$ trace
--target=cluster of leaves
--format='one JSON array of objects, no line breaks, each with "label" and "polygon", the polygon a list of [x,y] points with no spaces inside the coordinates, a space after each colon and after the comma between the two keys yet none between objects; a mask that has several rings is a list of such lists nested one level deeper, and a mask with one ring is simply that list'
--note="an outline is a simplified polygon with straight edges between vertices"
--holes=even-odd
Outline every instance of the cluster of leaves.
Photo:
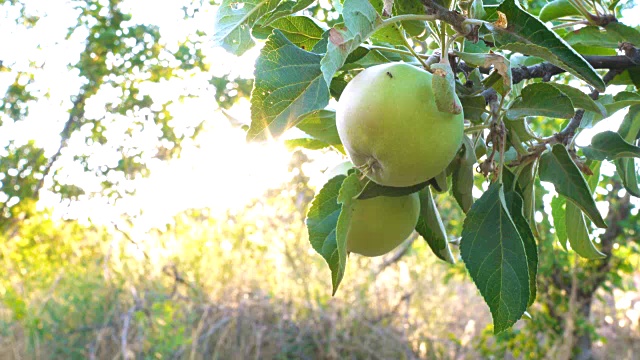
[{"label": "cluster of leaves", "polygon": [[[453,262],[447,237],[431,193],[449,190],[466,214],[460,242],[461,257],[492,312],[496,334],[512,326],[535,300],[538,257],[534,216],[536,207],[535,183],[538,179],[553,184],[558,195],[552,204],[555,228],[562,245],[591,260],[603,257],[590,236],[592,226],[607,228],[593,197],[602,161],[613,161],[626,190],[635,196],[640,195],[634,158],[640,157],[640,103],[638,61],[622,56],[615,58],[626,63],[602,64],[597,56],[614,54],[622,42],[629,50],[640,44],[640,31],[616,21],[617,2],[608,5],[565,0],[548,3],[538,17],[527,11],[515,0],[506,0],[498,5],[484,5],[481,0],[454,4],[413,0],[384,2],[361,0],[346,0],[333,9],[341,15],[331,28],[304,13],[307,2],[267,0],[242,2],[224,1],[217,14],[215,42],[239,56],[254,45],[252,35],[258,38],[270,33],[256,63],[255,80],[251,98],[252,122],[247,135],[248,141],[274,138],[295,127],[307,135],[292,142],[313,149],[330,147],[343,152],[335,126],[335,113],[327,107],[332,97],[338,100],[348,81],[365,67],[399,60],[432,70],[440,54],[429,49],[440,48],[454,58],[455,85],[468,124],[459,154],[444,173],[421,186],[403,189],[383,188],[362,189],[356,173],[331,179],[317,195],[307,219],[311,244],[331,267],[334,293],[342,278],[347,260],[345,236],[350,216],[341,210],[364,196],[397,196],[420,191],[422,210],[417,229],[440,259]],[[619,130],[599,133],[586,148],[575,148],[574,135],[627,107],[631,107]],[[549,122],[564,118],[566,126],[547,138],[532,131],[530,122]],[[609,83],[628,85],[627,91],[597,97]],[[474,180],[475,167],[490,180],[489,186],[477,186]],[[570,84],[549,81],[552,76],[566,72]],[[595,67],[616,70],[605,80]],[[591,86],[591,97],[575,86]],[[478,200],[472,196],[473,187],[484,192]],[[460,12],[448,11],[451,5]]]},{"label": "cluster of leaves", "polygon": [[[171,103],[154,104],[154,99],[141,91],[144,83],[163,82],[198,71],[208,70],[198,43],[204,35],[200,33],[179,43],[175,50],[168,47],[157,26],[138,23],[127,13],[122,10],[119,1],[100,1],[89,0],[74,2],[68,11],[77,11],[79,20],[68,29],[67,39],[73,39],[79,34],[87,34],[84,49],[76,56],[77,62],[68,65],[79,74],[82,82],[70,99],[67,118],[48,120],[60,124],[60,146],[54,154],[46,153],[41,144],[22,139],[12,139],[2,144],[2,166],[0,170],[0,229],[14,221],[25,209],[21,202],[33,205],[41,188],[48,188],[65,200],[73,200],[84,192],[85,183],[71,179],[59,165],[61,160],[77,163],[86,173],[94,175],[95,183],[102,185],[101,195],[120,197],[130,190],[127,182],[136,176],[148,174],[147,163],[153,158],[167,159],[178,154],[182,140],[196,135],[202,127],[202,121],[195,120],[187,124],[176,124],[168,108]],[[0,132],[33,121],[28,110],[40,100],[47,101],[51,94],[41,90],[46,80],[42,81],[40,76],[47,70],[35,61],[28,63],[14,63],[0,58],[0,72],[7,72],[16,79],[0,96]],[[10,1],[2,6],[20,9],[15,26],[23,26],[27,32],[39,26],[38,18],[29,15],[34,10],[27,1]],[[86,112],[87,103],[106,94],[115,94],[104,106],[104,112]],[[155,132],[156,143],[151,146],[148,141],[140,141],[143,133]],[[71,152],[63,151],[71,141],[76,144]],[[125,131],[112,131],[124,124]],[[180,99],[191,95],[182,93]],[[50,92],[59,90],[53,87]]]}]

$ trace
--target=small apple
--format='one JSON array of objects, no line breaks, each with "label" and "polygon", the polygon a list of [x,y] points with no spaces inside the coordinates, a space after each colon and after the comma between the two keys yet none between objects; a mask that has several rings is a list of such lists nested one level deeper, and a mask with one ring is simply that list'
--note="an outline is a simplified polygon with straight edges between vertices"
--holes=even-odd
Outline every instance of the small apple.
[{"label": "small apple", "polygon": [[420,202],[418,192],[413,194],[397,197],[380,196],[363,200],[355,200],[350,207],[352,213],[349,228],[346,235],[347,251],[370,257],[384,255],[395,248],[410,236],[416,225],[420,210]]},{"label": "small apple", "polygon": [[463,113],[456,115],[438,111],[432,89],[432,77],[430,73],[405,63],[388,63],[367,68],[352,79],[345,88],[340,98],[336,113],[336,123],[340,138],[352,162],[368,177],[380,185],[399,187],[411,186],[427,181],[442,172],[454,158],[461,145],[464,127]]}]

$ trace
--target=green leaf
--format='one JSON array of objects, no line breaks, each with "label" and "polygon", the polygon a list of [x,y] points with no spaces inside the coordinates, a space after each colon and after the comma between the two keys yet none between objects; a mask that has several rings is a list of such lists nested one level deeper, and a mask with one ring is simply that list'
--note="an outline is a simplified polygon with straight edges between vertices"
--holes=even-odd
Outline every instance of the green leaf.
[{"label": "green leaf", "polygon": [[466,136],[464,136],[461,150],[453,162],[452,181],[452,193],[463,211],[463,212],[467,213],[474,202],[472,192],[474,184],[474,166],[477,161],[475,154],[475,150],[472,141]]},{"label": "green leaf", "polygon": [[276,21],[280,19],[289,15],[294,14],[310,6],[315,0],[300,0],[294,1],[288,0],[280,2],[276,8],[269,14],[264,17],[264,20],[261,21],[264,26],[271,25]]},{"label": "green leaf", "polygon": [[315,197],[307,214],[306,223],[309,235],[309,240],[314,250],[320,254],[328,264],[332,274],[332,282],[334,291],[344,275],[344,270],[340,271],[340,263],[337,245],[336,229],[341,210],[341,206],[337,200],[339,192],[343,182],[348,177],[340,175],[329,180]]},{"label": "green leaf", "polygon": [[536,296],[536,280],[538,265],[538,258],[537,245],[529,224],[523,213],[523,200],[517,191],[509,191],[505,193],[505,201],[507,205],[507,208],[516,227],[518,233],[523,242],[527,258],[529,281],[529,286],[530,294],[528,302],[528,306],[530,306],[534,303]]},{"label": "green leaf", "polygon": [[567,16],[576,15],[580,15],[579,11],[570,3],[566,0],[556,0],[546,4],[541,10],[539,14],[539,18],[542,22],[546,22],[563,17]]},{"label": "green leaf", "polygon": [[596,112],[605,115],[607,110],[601,104],[594,101],[590,96],[575,88],[571,86],[563,84],[555,83],[548,83],[550,84],[559,90],[570,98],[574,108],[582,109]]},{"label": "green leaf", "polygon": [[640,189],[638,177],[640,176],[636,167],[635,162],[633,158],[626,158],[622,159],[615,160],[616,170],[621,179],[626,190],[632,195],[636,197],[640,197]]},{"label": "green leaf", "polygon": [[640,105],[635,105],[630,107],[628,112],[622,122],[617,132],[622,136],[624,140],[631,143],[640,138]]},{"label": "green leaf", "polygon": [[398,197],[408,195],[419,191],[427,186],[429,182],[425,182],[408,187],[393,187],[380,185],[370,180],[364,185],[364,187],[361,192],[357,195],[357,199],[362,200],[373,198],[379,196],[383,196]]},{"label": "green leaf", "polygon": [[273,34],[269,37],[257,60],[256,66],[254,87],[251,98],[252,123],[247,135],[247,140],[264,140],[281,135],[287,129],[297,124],[302,116],[312,111],[322,109],[328,104],[329,96],[328,88],[320,69],[321,56],[313,53],[302,50],[289,41],[279,30],[274,30]]},{"label": "green leaf", "polygon": [[640,31],[637,30],[620,22],[610,22],[605,28],[607,32],[613,33],[617,35],[621,40],[620,42],[628,42],[632,43],[636,47],[640,46]]},{"label": "green leaf", "polygon": [[339,266],[336,276],[337,281],[333,285],[333,294],[335,294],[344,274],[346,268],[347,254],[347,249],[346,238],[350,224],[351,218],[353,211],[351,211],[356,196],[363,190],[357,172],[352,172],[343,182],[339,192],[337,200],[342,206],[340,214],[337,221],[336,234],[337,250],[338,254]]},{"label": "green leaf", "polygon": [[[412,14],[419,14],[424,12],[424,7],[420,0],[403,0],[393,2],[395,15]],[[411,36],[415,36],[422,35],[426,30],[428,35],[428,29],[426,25],[425,21],[403,21],[402,26],[407,32]]]},{"label": "green leaf", "polygon": [[588,215],[591,220],[600,228],[606,228],[607,226],[597,208],[586,181],[581,172],[575,164],[564,146],[560,144],[553,145],[552,151],[545,152],[540,158],[539,169],[539,177],[541,181],[551,182],[555,186],[555,191],[562,195],[573,202]]},{"label": "green leaf", "polygon": [[446,169],[440,173],[433,178],[427,181],[428,184],[431,185],[432,189],[437,193],[443,193],[448,191],[449,187],[449,185],[447,179],[448,174]]},{"label": "green leaf", "polygon": [[329,40],[326,53],[321,62],[321,68],[324,78],[326,84],[330,84],[333,76],[342,66],[350,53],[355,50],[358,46],[370,36],[376,25],[382,22],[377,12],[367,0],[345,0],[342,14],[346,28],[345,30],[337,26],[330,30]]},{"label": "green leaf", "polygon": [[462,107],[460,101],[455,92],[455,78],[451,67],[448,61],[434,64],[431,67],[433,72],[432,83],[433,94],[438,111],[453,114],[460,114],[462,111]]},{"label": "green leaf", "polygon": [[475,124],[483,123],[482,114],[487,113],[486,106],[486,101],[482,95],[477,95],[475,96],[460,96],[460,102],[461,102],[465,119],[470,121]]},{"label": "green leaf", "polygon": [[496,9],[507,16],[508,25],[504,28],[495,24],[486,23],[485,25],[492,33],[497,46],[504,49],[542,58],[582,79],[604,93],[605,85],[602,79],[590,64],[553,31],[547,28],[541,21],[522,9],[518,2],[514,0],[506,0]]},{"label": "green leaf", "polygon": [[494,183],[489,188],[473,205],[464,222],[460,246],[461,256],[474,282],[491,310],[494,326],[494,333],[502,332],[510,327],[521,318],[527,307],[530,296],[528,266],[527,257],[523,242],[506,208],[502,184]]},{"label": "green leaf", "polygon": [[299,147],[305,148],[311,150],[317,150],[329,147],[330,145],[327,143],[316,139],[308,138],[298,138],[296,139],[289,139],[284,141],[285,147],[290,150],[295,149]]},{"label": "green leaf", "polygon": [[601,47],[617,49],[619,42],[624,41],[620,36],[612,32],[606,31],[601,31],[599,26],[589,26],[570,32],[563,38],[571,45],[581,45],[587,47]]},{"label": "green leaf", "polygon": [[588,259],[600,259],[606,257],[594,245],[592,241],[589,237],[589,232],[582,212],[573,202],[566,202],[566,225],[567,237],[572,249],[579,255]]},{"label": "green leaf", "polygon": [[630,106],[636,105],[640,105],[640,94],[633,92],[626,91],[622,91],[615,95],[613,103],[604,105],[607,111],[608,116],[612,115],[616,112]]},{"label": "green leaf", "polygon": [[602,162],[600,161],[593,161],[589,166],[593,174],[589,176],[587,180],[591,193],[594,194],[596,189],[599,182],[601,166]]},{"label": "green leaf", "polygon": [[571,118],[574,114],[574,110],[573,105],[569,97],[552,85],[547,83],[533,83],[522,89],[521,96],[513,102],[511,106],[506,113],[507,118],[512,119],[528,116],[542,116],[554,118]]},{"label": "green leaf", "polygon": [[[603,115],[599,112],[585,111],[580,124],[580,128],[591,128],[599,122],[609,116],[608,114]],[[604,94],[594,101],[599,104],[599,106],[605,107],[605,113],[606,109],[605,105],[609,104],[614,103],[613,96],[608,94]]]},{"label": "green leaf", "polygon": [[517,180],[522,190],[523,203],[523,211],[526,218],[535,237],[540,237],[537,230],[535,220],[535,181],[537,166],[537,161],[534,160],[523,167],[519,175]]},{"label": "green leaf", "polygon": [[255,37],[260,37],[256,34],[259,32],[262,34],[270,35],[273,30],[276,29],[280,30],[292,43],[304,50],[310,51],[322,40],[325,30],[312,19],[312,18],[304,16],[287,16],[274,21],[265,27],[254,27],[253,33]]},{"label": "green leaf", "polygon": [[591,145],[583,148],[582,150],[587,158],[598,160],[612,160],[627,157],[635,157],[640,158],[640,147],[635,146],[627,142],[621,137],[619,133],[611,131],[606,131],[597,134],[592,138]]},{"label": "green leaf", "polygon": [[251,0],[240,2],[233,0],[224,0],[217,11],[214,21],[214,31],[213,40],[214,46],[220,46],[226,50],[236,55],[241,55],[254,46],[256,44],[251,37],[250,30],[260,17],[273,8],[279,2],[276,0]]},{"label": "green leaf", "polygon": [[567,250],[567,241],[566,216],[566,212],[565,208],[566,204],[566,200],[560,196],[555,196],[551,201],[552,216],[554,223],[554,227],[556,235],[560,243],[565,250]]},{"label": "green leaf", "polygon": [[510,120],[505,122],[505,125],[509,131],[510,135],[513,131],[517,137],[519,139],[524,142],[532,140],[536,138],[535,134],[533,132],[529,126],[528,122],[526,118],[518,118],[520,119]]},{"label": "green leaf", "polygon": [[437,257],[454,265],[455,261],[450,248],[446,232],[429,187],[426,187],[419,192],[421,208],[420,213],[416,227],[416,231],[425,239],[429,246]]},{"label": "green leaf", "polygon": [[314,111],[302,117],[300,122],[295,126],[310,136],[333,146],[341,145],[341,141],[336,126],[335,111],[329,110],[317,110],[319,111]]},{"label": "green leaf", "polygon": [[[621,179],[626,190],[633,196],[640,197],[640,190],[638,178],[639,175],[635,165],[635,160],[632,158],[626,158],[624,159],[619,159],[615,161],[616,166],[616,170]],[[633,142],[640,137],[640,105],[635,105],[630,107],[628,112],[619,128],[618,132],[627,142]]]}]

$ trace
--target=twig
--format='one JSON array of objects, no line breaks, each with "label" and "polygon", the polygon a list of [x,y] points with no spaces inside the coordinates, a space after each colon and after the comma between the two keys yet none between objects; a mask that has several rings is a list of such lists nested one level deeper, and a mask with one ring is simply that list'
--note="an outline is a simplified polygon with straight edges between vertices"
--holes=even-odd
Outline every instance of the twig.
[{"label": "twig", "polygon": [[467,39],[475,43],[477,42],[479,38],[478,34],[479,26],[471,23],[467,22],[468,19],[457,11],[452,11],[440,5],[432,0],[421,0],[427,14],[432,15],[437,19],[447,23],[453,27],[457,32],[461,34]]}]

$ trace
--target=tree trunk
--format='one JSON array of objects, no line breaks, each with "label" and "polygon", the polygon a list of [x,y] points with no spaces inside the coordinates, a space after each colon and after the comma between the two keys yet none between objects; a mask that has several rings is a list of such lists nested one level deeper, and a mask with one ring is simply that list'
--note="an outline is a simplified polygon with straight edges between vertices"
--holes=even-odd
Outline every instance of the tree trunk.
[{"label": "tree trunk", "polygon": [[[576,334],[576,341],[574,344],[572,353],[575,354],[574,360],[593,360],[594,358],[592,348],[592,344],[591,333],[587,331],[587,332]],[[578,300],[581,305],[579,311],[579,317],[583,319],[590,319],[591,308],[593,297],[593,293],[590,293],[589,296]]]}]

